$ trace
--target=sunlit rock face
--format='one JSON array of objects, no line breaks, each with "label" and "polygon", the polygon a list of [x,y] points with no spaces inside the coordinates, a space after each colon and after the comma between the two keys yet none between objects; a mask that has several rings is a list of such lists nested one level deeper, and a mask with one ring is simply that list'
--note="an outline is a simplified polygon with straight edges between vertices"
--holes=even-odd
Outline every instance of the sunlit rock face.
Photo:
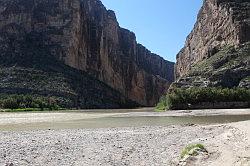
[{"label": "sunlit rock face", "polygon": [[189,72],[192,65],[205,59],[211,56],[217,52],[224,46],[237,46],[250,40],[250,4],[249,0],[205,0],[203,5],[198,15],[197,21],[194,28],[190,34],[187,38],[184,48],[181,50],[177,56],[176,70],[175,71],[177,79],[183,76]]},{"label": "sunlit rock face", "polygon": [[198,15],[196,24],[187,39],[184,47],[177,56],[177,61],[175,67],[175,74],[177,85],[181,87],[200,86],[221,86],[228,87],[243,86],[247,87],[246,81],[250,75],[250,29],[250,0],[205,0],[203,5]]},{"label": "sunlit rock face", "polygon": [[59,62],[72,68],[85,72],[90,76],[112,88],[120,93],[128,99],[144,106],[153,106],[158,100],[161,95],[168,90],[169,86],[174,80],[174,63],[167,61],[157,55],[153,54],[143,46],[137,43],[135,34],[126,29],[120,28],[114,12],[105,8],[100,0],[0,0],[0,57],[1,64],[6,66],[17,65],[27,67],[43,67],[50,63],[55,68],[54,62]]}]

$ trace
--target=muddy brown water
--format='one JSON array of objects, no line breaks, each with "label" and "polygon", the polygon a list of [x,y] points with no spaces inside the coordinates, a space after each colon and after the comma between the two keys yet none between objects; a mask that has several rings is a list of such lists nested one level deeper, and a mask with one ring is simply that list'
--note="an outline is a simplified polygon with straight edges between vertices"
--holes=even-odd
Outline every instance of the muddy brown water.
[{"label": "muddy brown water", "polygon": [[224,115],[202,116],[166,116],[159,113],[151,112],[151,109],[144,109],[142,110],[110,110],[86,111],[44,112],[22,113],[0,113],[0,131],[13,131],[36,130],[61,129],[72,129],[95,128],[124,127],[156,126],[180,125],[193,124],[211,124],[226,123],[243,121],[250,120],[250,115]]}]

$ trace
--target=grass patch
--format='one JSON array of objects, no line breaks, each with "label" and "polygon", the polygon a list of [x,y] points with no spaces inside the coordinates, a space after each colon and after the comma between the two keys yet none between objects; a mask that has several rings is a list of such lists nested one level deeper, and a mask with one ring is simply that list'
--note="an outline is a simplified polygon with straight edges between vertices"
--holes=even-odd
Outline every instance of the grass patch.
[{"label": "grass patch", "polygon": [[67,109],[61,108],[57,109],[43,108],[45,109],[35,108],[20,108],[16,109],[4,109],[0,110],[0,112],[30,112],[45,111],[62,111]]},{"label": "grass patch", "polygon": [[20,108],[18,109],[7,109],[2,111],[5,112],[30,112],[37,111],[41,111],[41,109],[37,108]]},{"label": "grass patch", "polygon": [[207,151],[204,146],[205,145],[199,144],[192,144],[187,146],[182,150],[181,155],[182,160],[185,156],[194,156],[198,155],[199,150],[200,151],[207,152]]}]

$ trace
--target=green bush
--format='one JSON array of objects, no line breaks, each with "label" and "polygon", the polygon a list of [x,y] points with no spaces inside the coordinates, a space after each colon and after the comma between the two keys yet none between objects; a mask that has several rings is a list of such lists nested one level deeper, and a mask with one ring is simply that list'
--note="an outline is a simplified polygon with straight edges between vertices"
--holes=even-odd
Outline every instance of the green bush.
[{"label": "green bush", "polygon": [[168,109],[177,109],[181,107],[186,108],[188,108],[190,105],[194,105],[205,102],[215,103],[222,102],[246,102],[250,103],[250,91],[249,89],[239,88],[230,89],[226,88],[211,87],[207,88],[199,88],[195,87],[197,88],[191,88],[187,89],[181,88],[177,88],[168,93],[166,97],[162,98],[161,99],[158,104],[156,108],[158,109],[159,108],[163,110]]},{"label": "green bush", "polygon": [[162,96],[164,97],[161,97],[159,102],[156,107],[156,110],[159,111],[164,111],[166,109],[167,105],[167,103],[166,96]]},{"label": "green bush", "polygon": [[42,110],[40,111],[47,110],[56,110],[60,109],[60,107],[57,100],[55,98],[51,97],[43,97],[27,95],[8,95],[4,96],[0,96],[0,108],[5,109],[10,109],[16,111],[25,111]]},{"label": "green bush", "polygon": [[17,100],[13,98],[6,98],[8,99],[4,99],[1,103],[2,103],[2,108],[16,109],[19,108],[19,104]]}]

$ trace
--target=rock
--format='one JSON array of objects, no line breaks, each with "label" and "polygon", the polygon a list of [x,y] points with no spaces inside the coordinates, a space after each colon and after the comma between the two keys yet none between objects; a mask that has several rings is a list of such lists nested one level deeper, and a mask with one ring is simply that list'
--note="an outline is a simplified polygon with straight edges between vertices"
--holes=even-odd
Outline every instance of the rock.
[{"label": "rock", "polygon": [[[250,52],[249,48],[250,34],[250,4],[249,0],[230,0],[226,1],[222,0],[205,0],[203,5],[198,15],[197,21],[190,35],[188,36],[184,47],[177,56],[177,61],[175,68],[176,79],[179,84],[183,84],[183,79],[190,77],[189,81],[186,81],[191,87],[194,82],[199,82],[195,86],[216,86],[233,87],[239,85],[240,80],[250,75],[249,65],[250,63]],[[237,57],[243,57],[241,59]]]},{"label": "rock", "polygon": [[[85,72],[90,76],[98,81],[102,82],[122,95],[127,100],[135,101],[138,105],[148,106],[152,106],[157,103],[162,94],[167,91],[168,87],[174,80],[174,63],[165,60],[159,56],[152,53],[143,46],[137,43],[135,34],[119,26],[114,12],[105,8],[100,0],[55,0],[51,1],[43,0],[1,0],[0,5],[0,65],[9,66],[16,66],[36,68],[39,67],[49,71],[53,68],[57,67],[59,62],[62,65],[68,66],[76,70]],[[108,97],[101,94],[104,99]],[[83,93],[76,90],[77,94]]]}]

